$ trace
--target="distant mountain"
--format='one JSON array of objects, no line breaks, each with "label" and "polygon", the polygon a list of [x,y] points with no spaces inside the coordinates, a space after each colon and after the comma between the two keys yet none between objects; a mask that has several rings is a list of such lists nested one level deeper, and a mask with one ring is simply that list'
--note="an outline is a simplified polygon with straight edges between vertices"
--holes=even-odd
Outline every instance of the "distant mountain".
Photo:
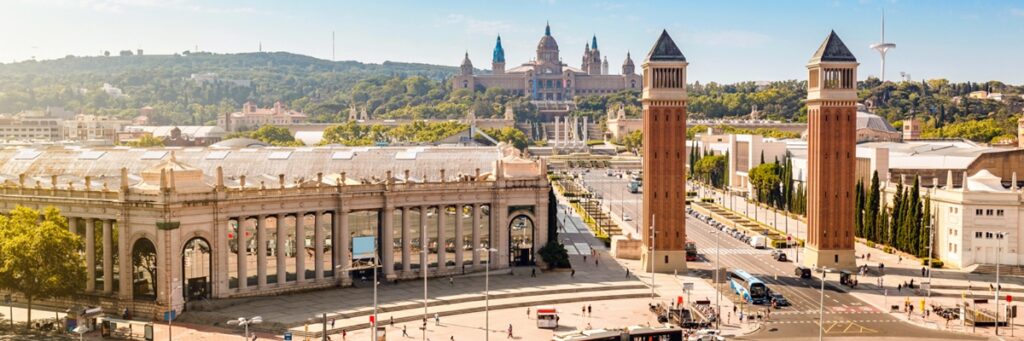
[{"label": "distant mountain", "polygon": [[[0,64],[0,114],[56,106],[95,113],[133,116],[139,107],[151,106],[168,115],[164,121],[179,124],[208,122],[218,112],[239,107],[244,101],[253,101],[265,107],[279,100],[287,104],[303,98],[315,102],[347,91],[358,82],[364,79],[421,76],[434,81],[440,81],[454,74],[459,68],[447,66],[394,62],[372,64],[349,61],[334,62],[286,52],[227,54],[199,53],[167,55],[131,55],[76,57],[70,56],[61,59]],[[104,83],[121,90],[125,96],[109,96],[103,88]]]}]

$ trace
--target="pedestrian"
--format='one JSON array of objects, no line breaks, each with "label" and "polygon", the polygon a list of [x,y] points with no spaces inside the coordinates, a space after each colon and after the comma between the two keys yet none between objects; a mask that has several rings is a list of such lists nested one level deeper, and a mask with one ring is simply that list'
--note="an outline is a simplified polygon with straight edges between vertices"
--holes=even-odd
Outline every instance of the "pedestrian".
[{"label": "pedestrian", "polygon": [[586,312],[587,310],[585,305],[581,307],[581,316],[586,316]]},{"label": "pedestrian", "polygon": [[595,266],[596,268],[599,264],[599,259],[595,257]]},{"label": "pedestrian", "polygon": [[451,336],[450,339],[450,341],[454,341],[454,336]]},{"label": "pedestrian", "polygon": [[454,284],[454,280],[452,276],[449,277],[449,282],[451,288]]},{"label": "pedestrian", "polygon": [[727,315],[727,324],[730,324],[731,322],[732,311],[731,313],[730,311]]},{"label": "pedestrian", "polygon": [[528,320],[531,315],[531,308],[529,307],[527,307],[526,314],[528,318]]},{"label": "pedestrian", "polygon": [[902,256],[899,256],[898,259],[898,264],[901,264],[902,258]]},{"label": "pedestrian", "polygon": [[427,324],[427,318],[425,315],[422,320],[422,329],[425,330],[426,330]]},{"label": "pedestrian", "polygon": [[628,268],[626,268],[626,278],[629,278],[630,276],[630,269]]},{"label": "pedestrian", "polygon": [[588,322],[586,326],[586,330],[591,330],[592,328],[591,324]]},{"label": "pedestrian", "polygon": [[509,324],[507,331],[507,338],[514,338],[513,333],[513,328],[511,324]]},{"label": "pedestrian", "polygon": [[389,318],[389,322],[390,326],[394,327],[394,321],[393,316],[390,316]]},{"label": "pedestrian", "polygon": [[342,338],[343,341],[346,340],[347,334],[347,330],[343,328],[341,332]]},{"label": "pedestrian", "polygon": [[575,272],[575,269],[572,269],[570,275],[571,278],[573,278],[575,274],[576,270]]},{"label": "pedestrian", "polygon": [[923,267],[921,269],[921,275],[922,277],[926,276],[926,269],[927,268]]},{"label": "pedestrian", "polygon": [[536,277],[536,268],[531,268],[531,277]]},{"label": "pedestrian", "polygon": [[408,333],[405,325],[403,325],[402,328],[402,336],[405,337],[410,337]]},{"label": "pedestrian", "polygon": [[439,314],[435,312],[434,317],[436,326],[440,326],[440,319]]},{"label": "pedestrian", "polygon": [[901,292],[902,286],[901,284],[898,284],[897,287],[898,292]]},{"label": "pedestrian", "polygon": [[335,325],[335,318],[332,318],[330,324],[331,328],[333,329]]},{"label": "pedestrian", "polygon": [[587,312],[588,316],[592,316],[592,306],[588,305],[587,308]]},{"label": "pedestrian", "polygon": [[587,255],[583,255],[583,261],[586,262],[587,260]]},{"label": "pedestrian", "polygon": [[869,252],[867,255],[867,260],[870,261],[871,255]]},{"label": "pedestrian", "polygon": [[258,337],[258,335],[254,334],[253,333],[252,341],[257,341]]}]

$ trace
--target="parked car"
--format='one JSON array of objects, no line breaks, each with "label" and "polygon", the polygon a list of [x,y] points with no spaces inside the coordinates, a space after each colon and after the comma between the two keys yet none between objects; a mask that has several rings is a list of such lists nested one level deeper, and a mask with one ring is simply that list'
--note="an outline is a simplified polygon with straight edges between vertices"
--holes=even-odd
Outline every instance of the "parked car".
[{"label": "parked car", "polygon": [[754,236],[750,238],[749,244],[755,248],[758,249],[762,249],[766,248],[766,238],[763,236]]},{"label": "parked car", "polygon": [[626,213],[622,216],[623,221],[632,221],[632,218],[630,214]]}]

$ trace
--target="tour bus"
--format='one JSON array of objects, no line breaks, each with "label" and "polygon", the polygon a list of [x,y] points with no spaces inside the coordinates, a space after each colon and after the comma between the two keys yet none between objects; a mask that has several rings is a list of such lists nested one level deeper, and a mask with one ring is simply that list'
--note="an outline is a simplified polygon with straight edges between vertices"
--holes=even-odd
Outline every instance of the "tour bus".
[{"label": "tour bus", "polygon": [[729,273],[730,288],[747,302],[753,304],[764,304],[767,302],[768,292],[766,285],[762,281],[751,275],[743,270],[734,270]]},{"label": "tour bus", "polygon": [[696,261],[698,256],[697,247],[694,241],[690,240],[686,240],[685,247],[686,257],[686,261]]},{"label": "tour bus", "polygon": [[554,329],[558,327],[559,318],[557,313],[557,309],[553,306],[541,306],[536,308],[536,319],[538,328],[547,328]]}]

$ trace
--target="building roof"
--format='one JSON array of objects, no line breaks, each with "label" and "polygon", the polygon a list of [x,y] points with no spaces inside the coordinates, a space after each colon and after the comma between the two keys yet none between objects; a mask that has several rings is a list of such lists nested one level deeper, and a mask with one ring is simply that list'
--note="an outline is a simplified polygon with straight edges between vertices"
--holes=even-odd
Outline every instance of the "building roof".
[{"label": "building roof", "polygon": [[1005,192],[1007,191],[1002,185],[1000,177],[996,176],[987,170],[983,169],[974,175],[967,178],[967,185],[968,191],[997,192]]},{"label": "building roof", "polygon": [[834,31],[830,31],[830,33],[812,56],[810,63],[821,62],[856,62],[856,58]]},{"label": "building roof", "polygon": [[889,167],[893,169],[967,169],[980,155],[988,153],[1013,152],[1013,149],[985,147],[963,140],[913,140],[900,142],[873,142],[861,143],[857,147],[876,148],[887,148],[889,152]]},{"label": "building roof", "polygon": [[666,30],[663,31],[647,56],[647,61],[686,61],[685,57],[681,51],[668,34]]},{"label": "building roof", "polygon": [[223,140],[213,144],[209,147],[220,148],[247,148],[262,147],[266,147],[270,146],[269,144],[259,140],[250,138],[233,138],[231,139]]},{"label": "building roof", "polygon": [[877,115],[863,111],[857,111],[857,129],[869,129],[888,132],[898,132],[889,122]]},{"label": "building roof", "polygon": [[183,136],[188,136],[194,138],[221,138],[227,134],[226,131],[218,126],[172,126],[126,126],[124,129],[125,132],[146,132],[150,133],[155,137],[169,137],[173,129],[178,128]]},{"label": "building roof", "polygon": [[596,35],[594,35],[592,39],[592,43],[590,45],[591,48],[596,50],[597,48],[598,50],[598,45],[596,37]]},{"label": "building roof", "polygon": [[627,55],[623,63],[623,66],[634,66],[634,63],[629,52],[627,52]]},{"label": "building roof", "polygon": [[[285,175],[286,183],[316,178],[317,172],[325,175],[345,172],[348,179],[383,179],[388,171],[400,179],[404,170],[409,170],[413,179],[422,179],[425,173],[431,181],[436,181],[442,169],[446,170],[446,176],[452,178],[462,175],[473,175],[478,168],[482,174],[494,171],[495,161],[504,159],[500,147],[418,147],[300,147],[286,148],[278,147],[256,148],[129,148],[125,147],[87,148],[76,147],[18,148],[9,147],[0,149],[0,181],[7,179],[17,180],[21,173],[30,178],[25,185],[34,185],[37,180],[45,189],[51,186],[51,175],[56,175],[59,188],[71,182],[78,188],[84,187],[84,176],[91,176],[96,189],[105,184],[115,189],[120,182],[120,169],[127,168],[129,184],[133,186],[143,182],[144,175],[160,169],[174,168],[177,175],[193,169],[201,170],[205,184],[215,184],[216,168],[222,167],[226,185],[237,186],[241,175],[247,176],[247,186],[258,187],[261,179],[276,186],[279,174]],[[522,174],[509,174],[513,177]]]}]

